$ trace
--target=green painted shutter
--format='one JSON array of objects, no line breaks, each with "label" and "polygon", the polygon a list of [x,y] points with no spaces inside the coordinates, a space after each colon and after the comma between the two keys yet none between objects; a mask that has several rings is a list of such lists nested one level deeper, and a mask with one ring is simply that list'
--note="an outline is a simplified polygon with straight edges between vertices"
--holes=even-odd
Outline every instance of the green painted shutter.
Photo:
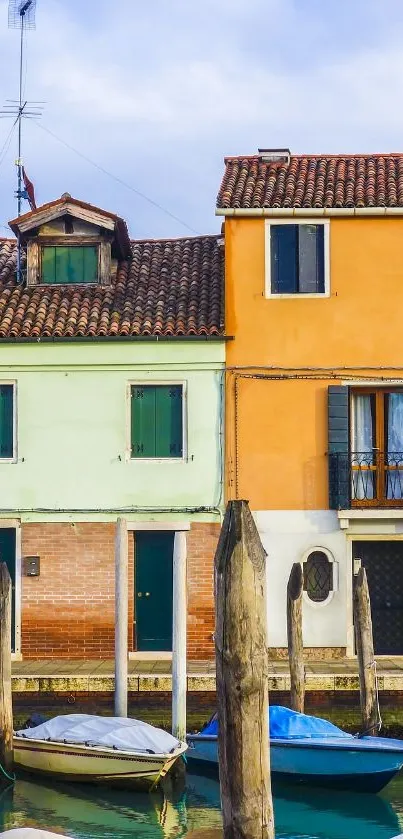
[{"label": "green painted shutter", "polygon": [[152,386],[133,386],[131,389],[131,456],[134,458],[148,458],[156,456],[155,441],[156,437],[155,422],[155,413],[156,389]]},{"label": "green painted shutter", "polygon": [[350,491],[349,444],[349,388],[345,386],[328,386],[328,448],[329,470],[329,509],[345,509],[350,507]]},{"label": "green painted shutter", "polygon": [[0,385],[0,458],[13,458],[13,425],[13,385]]},{"label": "green painted shutter", "polygon": [[44,247],[42,251],[42,282],[52,284],[69,284],[92,283],[97,282],[98,278],[98,246],[57,246],[55,247]]},{"label": "green painted shutter", "polygon": [[42,282],[45,283],[51,284],[55,282],[56,269],[55,262],[55,255],[56,247],[44,247],[42,250]]},{"label": "green painted shutter", "polygon": [[69,270],[69,248],[59,246],[55,248],[56,253],[55,262],[55,277],[53,282],[60,284],[69,284],[71,273]]},{"label": "green painted shutter", "polygon": [[169,458],[182,457],[183,451],[183,433],[182,410],[182,386],[174,385],[156,387],[156,457]]},{"label": "green painted shutter", "polygon": [[82,248],[83,254],[83,278],[82,282],[87,283],[93,283],[98,281],[98,248],[94,246],[87,246]]}]

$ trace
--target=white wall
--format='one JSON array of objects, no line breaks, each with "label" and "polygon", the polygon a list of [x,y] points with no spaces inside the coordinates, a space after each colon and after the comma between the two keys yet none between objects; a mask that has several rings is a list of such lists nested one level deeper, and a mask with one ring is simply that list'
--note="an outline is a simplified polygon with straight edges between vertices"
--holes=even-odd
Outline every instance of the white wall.
[{"label": "white wall", "polygon": [[286,610],[286,587],[293,562],[302,561],[304,553],[310,549],[322,547],[330,551],[338,565],[338,589],[328,603],[322,604],[313,603],[304,596],[303,609],[303,631],[304,647],[345,647],[347,643],[347,575],[348,561],[347,542],[345,534],[340,528],[336,512],[325,510],[313,510],[309,511],[256,511],[254,515],[264,547],[267,553],[268,621],[268,638],[270,647],[287,647]]}]

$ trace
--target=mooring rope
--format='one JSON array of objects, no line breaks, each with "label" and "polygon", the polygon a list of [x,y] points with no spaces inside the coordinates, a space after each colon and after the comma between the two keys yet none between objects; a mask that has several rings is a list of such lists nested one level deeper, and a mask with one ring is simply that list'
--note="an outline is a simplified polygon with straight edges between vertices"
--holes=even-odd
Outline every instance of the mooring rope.
[{"label": "mooring rope", "polygon": [[16,776],[13,772],[12,775],[8,774],[6,770],[4,768],[0,762],[0,772],[9,780],[13,783],[16,781]]},{"label": "mooring rope", "polygon": [[380,708],[379,695],[379,688],[378,677],[377,664],[375,660],[371,663],[366,665],[367,668],[374,668],[375,680],[376,699],[377,707],[377,715],[378,719],[377,723],[376,723],[357,735],[358,737],[362,737],[371,732],[375,729],[379,732],[382,726],[382,720]]},{"label": "mooring rope", "polygon": [[375,658],[372,663],[368,666],[374,668],[375,678],[376,699],[377,703],[377,710],[378,720],[377,727],[379,732],[382,726],[382,720],[380,708],[379,695],[378,675],[377,666]]}]

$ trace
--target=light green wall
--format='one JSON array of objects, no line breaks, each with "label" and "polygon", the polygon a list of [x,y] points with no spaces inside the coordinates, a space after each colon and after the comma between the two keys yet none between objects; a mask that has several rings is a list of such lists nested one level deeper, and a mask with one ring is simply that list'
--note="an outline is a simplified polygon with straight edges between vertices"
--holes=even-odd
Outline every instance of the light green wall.
[{"label": "light green wall", "polygon": [[[0,463],[0,517],[11,517],[11,511],[20,512],[22,521],[77,519],[115,519],[117,509],[130,507],[215,507],[221,503],[222,461],[222,373],[225,355],[224,342],[159,342],[76,343],[0,345],[0,381],[17,381],[17,463]],[[187,413],[187,458],[182,461],[142,461],[129,459],[129,385],[130,381],[167,382],[185,382]],[[178,512],[177,516],[164,513],[163,518],[189,518]],[[142,518],[155,518],[149,513],[143,513]],[[217,518],[198,514],[194,518]],[[66,514],[47,512],[67,510]]]}]

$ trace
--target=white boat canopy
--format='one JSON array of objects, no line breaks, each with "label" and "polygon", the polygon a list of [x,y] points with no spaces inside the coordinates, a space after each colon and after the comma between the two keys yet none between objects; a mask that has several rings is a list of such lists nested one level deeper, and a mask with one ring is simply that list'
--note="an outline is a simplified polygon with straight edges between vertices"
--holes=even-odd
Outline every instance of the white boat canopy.
[{"label": "white boat canopy", "polygon": [[168,754],[175,750],[180,744],[178,740],[167,732],[144,722],[128,718],[118,717],[104,717],[93,715],[79,714],[59,715],[38,726],[15,732],[15,736],[32,740],[110,748],[122,751],[158,754]]},{"label": "white boat canopy", "polygon": [[14,828],[0,833],[0,839],[72,839],[64,835],[63,835],[35,828]]}]

